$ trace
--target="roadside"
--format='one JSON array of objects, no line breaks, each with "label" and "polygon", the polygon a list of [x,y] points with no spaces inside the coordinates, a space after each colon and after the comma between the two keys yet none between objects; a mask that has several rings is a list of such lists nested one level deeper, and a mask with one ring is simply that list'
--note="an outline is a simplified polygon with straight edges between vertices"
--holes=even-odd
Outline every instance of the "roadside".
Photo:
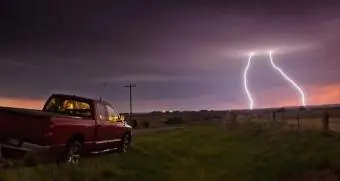
[{"label": "roadside", "polygon": [[[133,136],[137,136],[147,134],[162,132],[165,132],[179,129],[183,129],[184,127],[177,126],[173,126],[171,127],[161,127],[157,128],[139,129],[133,130],[132,134]],[[14,162],[10,160],[5,160],[1,158],[0,159],[0,168],[8,167],[12,167],[14,164]]]},{"label": "roadside", "polygon": [[151,133],[160,132],[169,131],[178,129],[182,129],[185,127],[175,126],[173,127],[163,127],[157,128],[141,129],[137,129],[132,131],[132,135],[135,136],[143,134]]},{"label": "roadside", "polygon": [[84,159],[78,167],[69,167],[51,164],[35,167],[4,170],[0,174],[0,180],[9,181],[33,180],[38,181],[67,180],[71,181],[90,180],[122,180],[131,181],[144,180],[153,181],[164,180],[173,181],[196,180],[200,181],[207,180],[218,180],[249,181],[255,180],[268,181],[303,181],[307,180],[320,181],[326,179],[335,181],[339,169],[337,160],[340,156],[340,146],[338,140],[324,135],[318,132],[303,131],[302,132],[259,129],[255,124],[250,126],[230,129],[210,126],[192,127],[177,130],[177,128],[158,129],[142,130],[135,134],[154,133],[161,130],[165,132],[140,136],[136,136],[132,149],[127,154],[110,154]]}]

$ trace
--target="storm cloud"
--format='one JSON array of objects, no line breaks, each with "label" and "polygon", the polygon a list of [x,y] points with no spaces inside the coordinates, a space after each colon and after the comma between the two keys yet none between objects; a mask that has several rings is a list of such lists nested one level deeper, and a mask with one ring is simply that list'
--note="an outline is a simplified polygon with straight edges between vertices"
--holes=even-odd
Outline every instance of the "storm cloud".
[{"label": "storm cloud", "polygon": [[[117,104],[121,109],[126,110],[127,90],[124,86],[129,83],[138,84],[133,93],[137,108],[141,110],[146,103],[150,109],[159,109],[161,104],[193,109],[214,107],[223,108],[247,106],[247,101],[243,92],[242,75],[249,51],[259,52],[254,58],[254,65],[250,71],[250,86],[259,99],[268,90],[275,90],[279,87],[290,87],[269,65],[269,58],[266,52],[269,48],[274,51],[274,61],[304,87],[319,87],[339,84],[338,71],[339,63],[338,58],[340,34],[340,21],[339,4],[335,1],[263,1],[249,2],[245,0],[231,3],[182,1],[184,2],[162,1],[129,2],[109,1],[88,2],[84,1],[51,1],[16,3],[10,1],[1,3],[1,19],[3,23],[0,33],[0,72],[1,82],[0,97],[19,99],[24,96],[33,99],[44,99],[53,92],[59,92],[86,95],[93,97],[104,97]],[[261,105],[279,105],[262,100]],[[271,94],[277,102],[284,101],[275,97],[275,91]]]}]

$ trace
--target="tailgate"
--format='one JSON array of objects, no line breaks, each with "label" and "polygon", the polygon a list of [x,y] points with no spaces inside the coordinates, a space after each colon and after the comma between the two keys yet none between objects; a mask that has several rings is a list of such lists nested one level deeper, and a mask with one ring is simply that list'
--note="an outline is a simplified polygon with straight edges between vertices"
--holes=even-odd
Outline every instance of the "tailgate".
[{"label": "tailgate", "polygon": [[48,143],[47,137],[45,135],[45,131],[49,128],[50,122],[50,116],[43,113],[40,114],[39,111],[25,109],[9,108],[0,108],[0,141],[4,142],[10,138],[19,140],[24,142],[28,142],[41,145],[44,145]]}]

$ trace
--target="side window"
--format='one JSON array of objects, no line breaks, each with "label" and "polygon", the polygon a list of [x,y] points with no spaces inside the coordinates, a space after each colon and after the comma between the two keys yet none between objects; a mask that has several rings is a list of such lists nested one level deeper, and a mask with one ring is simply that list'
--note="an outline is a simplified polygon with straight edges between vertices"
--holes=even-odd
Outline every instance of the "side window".
[{"label": "side window", "polygon": [[104,104],[98,103],[97,106],[97,110],[100,121],[101,120],[105,121],[109,119],[108,112],[106,106]]},{"label": "side window", "polygon": [[65,100],[63,103],[63,109],[73,110],[76,109],[76,101],[72,100]]},{"label": "side window", "polygon": [[119,116],[119,114],[114,110],[116,109],[114,109],[110,106],[106,105],[106,107],[108,111],[109,121],[116,122],[118,120]]},{"label": "side window", "polygon": [[91,118],[92,116],[92,110],[89,103],[78,101],[74,101],[75,111],[75,115],[78,116],[86,118]]},{"label": "side window", "polygon": [[83,102],[76,101],[75,104],[76,102],[77,108],[77,109],[84,110],[90,110],[91,108],[90,109],[90,104]]},{"label": "side window", "polygon": [[45,110],[52,112],[55,112],[60,109],[60,106],[57,102],[56,98],[52,98],[46,105]]}]

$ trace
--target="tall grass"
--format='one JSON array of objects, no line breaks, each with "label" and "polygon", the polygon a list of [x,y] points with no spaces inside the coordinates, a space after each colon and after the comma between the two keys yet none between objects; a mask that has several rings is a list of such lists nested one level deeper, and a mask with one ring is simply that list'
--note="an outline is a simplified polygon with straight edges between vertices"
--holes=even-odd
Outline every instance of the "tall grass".
[{"label": "tall grass", "polygon": [[83,180],[94,181],[98,180],[151,181],[185,181],[189,180],[202,181],[220,180],[237,181],[268,181],[283,180],[300,174],[306,171],[323,169],[328,168],[337,171],[339,167],[340,145],[335,136],[327,137],[320,133],[307,131],[300,132],[292,131],[281,131],[277,125],[250,124],[246,123],[229,129],[210,126],[202,126],[154,134],[139,136],[134,139],[133,148],[129,153],[121,155],[117,154],[103,155],[86,159],[77,167],[71,167],[52,165],[47,165],[29,168],[20,168],[1,171],[1,180],[19,181],[24,180],[31,180],[36,181],[45,180],[50,181],[54,180],[73,181]]}]

